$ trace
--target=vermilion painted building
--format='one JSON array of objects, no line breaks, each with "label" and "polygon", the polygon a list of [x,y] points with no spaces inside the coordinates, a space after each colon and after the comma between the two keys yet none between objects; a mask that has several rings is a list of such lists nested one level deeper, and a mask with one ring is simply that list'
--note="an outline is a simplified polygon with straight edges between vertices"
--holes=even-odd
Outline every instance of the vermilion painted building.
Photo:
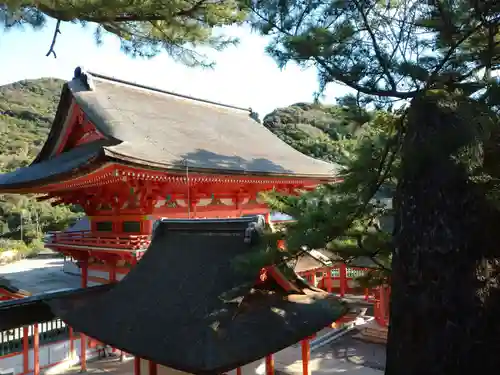
[{"label": "vermilion painted building", "polygon": [[[175,94],[92,73],[86,73],[77,68],[73,79],[64,85],[55,119],[48,138],[36,160],[28,167],[0,176],[0,193],[34,193],[57,204],[78,204],[84,209],[90,222],[89,228],[55,233],[46,246],[77,260],[81,270],[81,287],[87,288],[89,281],[106,285],[55,295],[36,296],[4,303],[1,309],[5,329],[17,324],[30,324],[54,317],[53,309],[72,324],[80,325],[83,333],[90,330],[92,334],[122,349],[136,351],[122,340],[111,339],[102,329],[95,332],[87,311],[81,313],[66,301],[85,301],[95,307],[104,300],[93,298],[101,293],[124,294],[138,286],[130,280],[118,289],[112,285],[134,267],[150,244],[153,222],[159,218],[195,219],[200,218],[233,218],[254,214],[269,214],[269,209],[260,198],[259,193],[274,190],[293,195],[312,188],[319,184],[336,182],[337,166],[305,156],[284,143],[258,122],[254,113],[249,110]],[[274,345],[261,347],[256,353],[262,356],[297,341],[328,323],[327,310],[319,304],[311,310],[307,308],[297,310],[298,318],[290,321],[289,331],[283,331]],[[254,357],[248,353],[242,336],[241,346],[233,361],[219,357],[182,368],[195,373],[220,371]],[[312,307],[313,301],[300,282],[281,278],[271,270],[267,279],[273,283],[265,287],[280,295],[297,294]],[[169,365],[161,353],[139,348],[138,357],[149,359],[150,364],[161,363]],[[331,321],[335,321],[342,309],[333,303]],[[149,262],[149,266],[161,260],[161,252],[157,249]],[[319,311],[319,320],[311,326],[304,317],[314,315]],[[136,280],[147,277],[146,262],[141,271],[137,270]],[[192,256],[203,254],[202,244],[199,240]],[[85,339],[82,335],[81,358],[85,362]],[[171,264],[176,258],[170,247],[168,260]],[[34,374],[39,374],[38,360],[34,358]],[[156,375],[157,368],[152,364],[147,371]],[[46,300],[55,300],[65,301],[56,306]],[[256,324],[266,321],[261,318],[250,318]],[[238,340],[232,345],[221,346],[228,350],[237,346]],[[181,268],[175,271],[180,284]],[[174,294],[177,287],[174,283],[169,285]],[[142,372],[139,360],[136,373]],[[215,294],[208,301],[217,301]],[[270,361],[267,370],[273,372]],[[191,283],[194,275],[187,275]],[[182,363],[172,367],[181,369]],[[210,282],[211,278],[196,283]],[[190,361],[184,357],[184,366]]]},{"label": "vermilion painted building", "polygon": [[90,267],[109,274],[110,281],[134,265],[149,244],[153,221],[158,218],[238,217],[247,214],[265,214],[269,210],[259,196],[260,192],[275,190],[290,194],[314,187],[321,183],[335,182],[337,166],[305,156],[279,139],[256,120],[251,110],[221,104],[171,93],[93,73],[86,73],[77,68],[73,79],[64,85],[54,122],[47,140],[36,160],[28,167],[0,176],[0,191],[4,193],[36,193],[43,199],[52,199],[54,203],[80,204],[90,219],[90,230],[56,233],[47,246],[72,257]]}]

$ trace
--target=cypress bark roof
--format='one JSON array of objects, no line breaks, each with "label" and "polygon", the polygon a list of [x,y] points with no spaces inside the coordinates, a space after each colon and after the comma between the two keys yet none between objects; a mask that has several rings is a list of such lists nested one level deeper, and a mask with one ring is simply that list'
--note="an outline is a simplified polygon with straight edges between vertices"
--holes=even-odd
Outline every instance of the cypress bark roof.
[{"label": "cypress bark roof", "polygon": [[[221,373],[276,352],[318,331],[336,320],[345,313],[346,307],[336,298],[324,292],[309,288],[298,280],[291,280],[297,292],[287,292],[271,280],[257,288],[259,270],[244,272],[233,267],[235,257],[255,251],[255,242],[260,238],[255,230],[248,230],[252,218],[222,220],[163,220],[155,231],[151,246],[137,266],[119,283],[109,291],[80,306],[70,301],[63,299],[51,303],[56,314],[77,330],[125,351],[176,369],[196,374],[210,374]],[[245,238],[251,239],[252,243],[245,242]]]},{"label": "cypress bark roof", "polygon": [[102,153],[102,146],[106,142],[98,141],[96,142],[87,144],[68,151],[58,156],[39,163],[34,163],[29,166],[21,168],[9,173],[0,174],[0,189],[19,188],[32,186],[34,182],[42,182],[46,183],[60,179],[62,177],[73,176],[79,173],[79,170],[95,161]]},{"label": "cypress bark roof", "polygon": [[119,143],[105,148],[108,155],[121,160],[138,161],[142,163],[173,169],[185,170],[186,165],[192,169],[262,174],[332,177],[336,170],[336,166],[304,155],[282,141],[262,125],[253,119],[249,110],[214,103],[149,88],[92,73],[75,78],[68,85],[79,105],[104,135],[119,141]]},{"label": "cypress bark roof", "polygon": [[[89,159],[102,155],[106,159],[152,168],[175,171],[187,171],[217,174],[249,174],[263,176],[292,177],[309,179],[333,180],[339,169],[338,165],[332,164],[306,156],[285,143],[254,119],[254,114],[249,110],[193,98],[107,77],[94,73],[84,73],[77,67],[74,79],[64,84],[57,113],[47,141],[32,165],[0,177],[0,189],[13,189],[28,185],[45,183],[51,179],[68,179],[68,173],[87,163]],[[61,143],[69,125],[73,99],[107,140],[77,147],[57,156],[56,151]],[[85,156],[97,143],[97,149]],[[77,153],[76,159],[66,154]]]}]

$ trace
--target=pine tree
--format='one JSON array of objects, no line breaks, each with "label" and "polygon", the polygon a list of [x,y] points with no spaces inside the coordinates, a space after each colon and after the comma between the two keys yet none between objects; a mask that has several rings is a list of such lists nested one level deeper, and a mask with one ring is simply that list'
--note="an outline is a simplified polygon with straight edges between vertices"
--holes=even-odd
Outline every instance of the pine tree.
[{"label": "pine tree", "polygon": [[[386,246],[392,250],[390,275],[392,283],[391,317],[386,373],[390,375],[413,374],[467,374],[473,371],[494,372],[500,367],[500,359],[496,353],[500,337],[494,328],[500,309],[498,230],[498,183],[499,171],[498,129],[499,82],[494,73],[500,68],[499,24],[500,6],[497,1],[379,1],[361,0],[339,1],[297,1],[259,0],[251,4],[255,26],[273,39],[267,50],[281,66],[290,61],[317,66],[321,90],[330,82],[342,83],[356,90],[363,99],[381,108],[389,108],[397,102],[403,102],[403,112],[393,131],[386,134],[384,152],[372,154],[381,167],[375,178],[362,179],[356,184],[355,164],[348,167],[344,187],[322,187],[315,200],[304,197],[286,204],[297,207],[299,216],[312,219],[301,229],[307,233],[296,242],[291,232],[287,240],[297,249],[308,239],[310,246],[319,246],[350,237],[351,253],[367,247],[361,241],[356,248],[352,237],[362,238],[356,226],[360,221],[363,235],[367,227],[363,220],[370,212],[376,191],[385,184],[385,171],[392,170],[398,182],[394,197],[394,236]],[[366,148],[357,150],[358,160],[371,169],[374,161],[363,157]],[[389,166],[391,153],[400,165]],[[367,180],[370,187],[361,188]]]},{"label": "pine tree", "polygon": [[204,55],[194,49],[199,46],[207,46],[219,50],[238,41],[234,38],[225,36],[213,30],[217,27],[241,23],[245,17],[245,12],[235,0],[212,1],[208,0],[175,0],[169,1],[147,0],[136,1],[124,0],[72,0],[68,1],[38,0],[9,0],[0,4],[0,21],[7,29],[29,25],[38,30],[46,24],[48,17],[55,18],[57,22],[52,43],[47,54],[56,57],[55,46],[57,37],[63,30],[64,23],[68,22],[85,24],[91,23],[96,25],[94,34],[97,42],[101,44],[103,32],[108,32],[120,37],[122,50],[131,56],[152,57],[164,50],[175,58],[190,66],[211,66],[212,62]]},{"label": "pine tree", "polygon": [[[363,125],[363,131],[352,138],[333,141],[337,152],[329,156],[325,155],[324,160],[334,159],[342,166],[338,176],[342,178],[342,183],[321,186],[314,191],[297,196],[289,196],[276,193],[265,194],[265,198],[272,209],[290,215],[295,220],[285,225],[283,230],[287,245],[286,257],[293,258],[302,254],[304,250],[326,249],[335,254],[337,259],[347,264],[355,264],[362,257],[374,265],[365,277],[358,279],[366,286],[375,286],[388,281],[390,276],[392,240],[391,235],[393,208],[387,204],[387,198],[391,199],[395,184],[399,154],[386,146],[388,139],[395,136],[396,123],[402,120],[401,116],[383,111],[376,111],[371,120]],[[268,244],[266,251],[283,256],[283,251]]]}]

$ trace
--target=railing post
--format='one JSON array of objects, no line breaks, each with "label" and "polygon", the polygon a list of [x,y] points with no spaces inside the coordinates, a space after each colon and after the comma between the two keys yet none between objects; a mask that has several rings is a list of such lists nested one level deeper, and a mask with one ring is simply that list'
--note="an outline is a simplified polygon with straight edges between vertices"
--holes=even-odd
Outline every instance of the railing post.
[{"label": "railing post", "polygon": [[149,375],[157,375],[157,365],[156,363],[152,361],[148,361],[149,363]]},{"label": "railing post", "polygon": [[72,327],[69,327],[69,355],[70,359],[73,359],[74,357],[74,332]]},{"label": "railing post", "polygon": [[40,375],[39,350],[39,328],[38,324],[34,324],[33,327],[33,359],[34,365],[33,374],[36,375]]},{"label": "railing post", "polygon": [[135,356],[134,359],[134,375],[141,375],[141,358],[137,356]]},{"label": "railing post", "polygon": [[345,264],[341,264],[340,267],[339,271],[340,275],[340,296],[343,297],[344,297],[347,291],[347,267]]},{"label": "railing post", "polygon": [[265,369],[266,375],[274,375],[274,361],[273,356],[272,354],[265,356]]},{"label": "railing post", "polygon": [[331,275],[332,269],[331,267],[327,267],[326,270],[325,283],[326,291],[329,293],[333,292],[332,291],[332,279]]},{"label": "railing post", "polygon": [[309,375],[309,370],[310,350],[310,343],[309,338],[305,338],[307,339],[302,340],[301,344],[302,352],[303,375]]},{"label": "railing post", "polygon": [[315,287],[316,285],[316,274],[315,270],[311,272],[311,285]]},{"label": "railing post", "polygon": [[23,373],[26,374],[29,372],[29,327],[24,325],[23,330],[23,342],[22,340],[23,346]]},{"label": "railing post", "polygon": [[86,372],[87,370],[87,360],[86,356],[87,352],[87,339],[85,335],[86,334],[81,333],[80,336],[80,364],[81,372]]}]

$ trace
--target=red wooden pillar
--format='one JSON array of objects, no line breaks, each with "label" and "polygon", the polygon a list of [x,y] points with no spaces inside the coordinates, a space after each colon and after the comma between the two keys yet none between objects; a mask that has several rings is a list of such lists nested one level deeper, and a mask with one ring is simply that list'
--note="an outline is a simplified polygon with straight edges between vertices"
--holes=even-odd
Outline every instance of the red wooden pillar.
[{"label": "red wooden pillar", "polygon": [[271,354],[265,357],[265,369],[266,375],[274,375],[274,362],[273,355]]},{"label": "red wooden pillar", "polygon": [[311,285],[315,287],[316,285],[316,271],[312,271],[310,274],[310,281]]},{"label": "red wooden pillar", "polygon": [[[110,284],[111,283],[113,283],[117,282],[117,276],[116,263],[114,262],[109,262],[109,272],[108,270],[109,276],[108,276]],[[122,361],[123,357],[123,352],[120,352],[120,358]],[[112,352],[114,353],[117,351],[116,348],[112,348]]]},{"label": "red wooden pillar", "polygon": [[110,264],[109,273],[109,282],[112,283],[116,282],[117,280],[116,264],[115,263],[111,263],[113,264]]},{"label": "red wooden pillar", "polygon": [[87,352],[87,338],[82,332],[80,335],[81,340],[80,341],[80,362],[81,372],[86,372],[87,370],[87,360],[86,356]]},{"label": "red wooden pillar", "polygon": [[81,264],[81,288],[87,288],[88,282],[88,262],[86,259],[85,261],[81,261],[80,266]]},{"label": "red wooden pillar", "polygon": [[309,338],[302,340],[301,344],[302,352],[303,375],[309,375],[309,371],[310,351],[310,343]]},{"label": "red wooden pillar", "polygon": [[242,375],[242,372],[241,367],[238,367],[236,370],[236,375]]},{"label": "red wooden pillar", "polygon": [[33,361],[34,365],[33,374],[36,375],[40,375],[39,350],[40,350],[39,345],[39,328],[38,324],[34,324],[33,327]]},{"label": "red wooden pillar", "polygon": [[134,359],[134,375],[141,375],[141,358],[137,356]]},{"label": "red wooden pillar", "polygon": [[388,322],[388,289],[386,286],[382,285],[379,288],[379,296],[380,294],[379,301],[379,324],[383,326],[387,326]]},{"label": "red wooden pillar", "polygon": [[344,297],[347,291],[347,268],[345,264],[341,264],[340,267],[339,274],[340,272],[340,296],[343,297]]},{"label": "red wooden pillar", "polygon": [[265,223],[267,224],[271,224],[271,215],[268,211],[268,213],[266,213],[264,217],[265,219]]},{"label": "red wooden pillar", "polygon": [[74,358],[74,332],[72,327],[69,327],[69,358]]},{"label": "red wooden pillar", "polygon": [[149,375],[157,375],[157,364],[155,362],[151,361],[149,361]]},{"label": "red wooden pillar", "polygon": [[[80,357],[81,371],[84,372],[87,370],[86,356],[87,352],[87,340],[85,335],[82,332],[80,335]],[[88,284],[88,260],[81,261],[81,288],[87,288]]]},{"label": "red wooden pillar", "polygon": [[141,233],[144,234],[152,234],[152,230],[153,224],[152,218],[147,218],[147,220],[141,221]]},{"label": "red wooden pillar", "polygon": [[330,293],[332,292],[332,279],[331,275],[332,271],[332,268],[328,267],[327,269],[326,267],[325,285],[327,292]]},{"label": "red wooden pillar", "polygon": [[29,327],[25,326],[26,327],[23,327],[23,372],[25,374],[29,372]]}]

